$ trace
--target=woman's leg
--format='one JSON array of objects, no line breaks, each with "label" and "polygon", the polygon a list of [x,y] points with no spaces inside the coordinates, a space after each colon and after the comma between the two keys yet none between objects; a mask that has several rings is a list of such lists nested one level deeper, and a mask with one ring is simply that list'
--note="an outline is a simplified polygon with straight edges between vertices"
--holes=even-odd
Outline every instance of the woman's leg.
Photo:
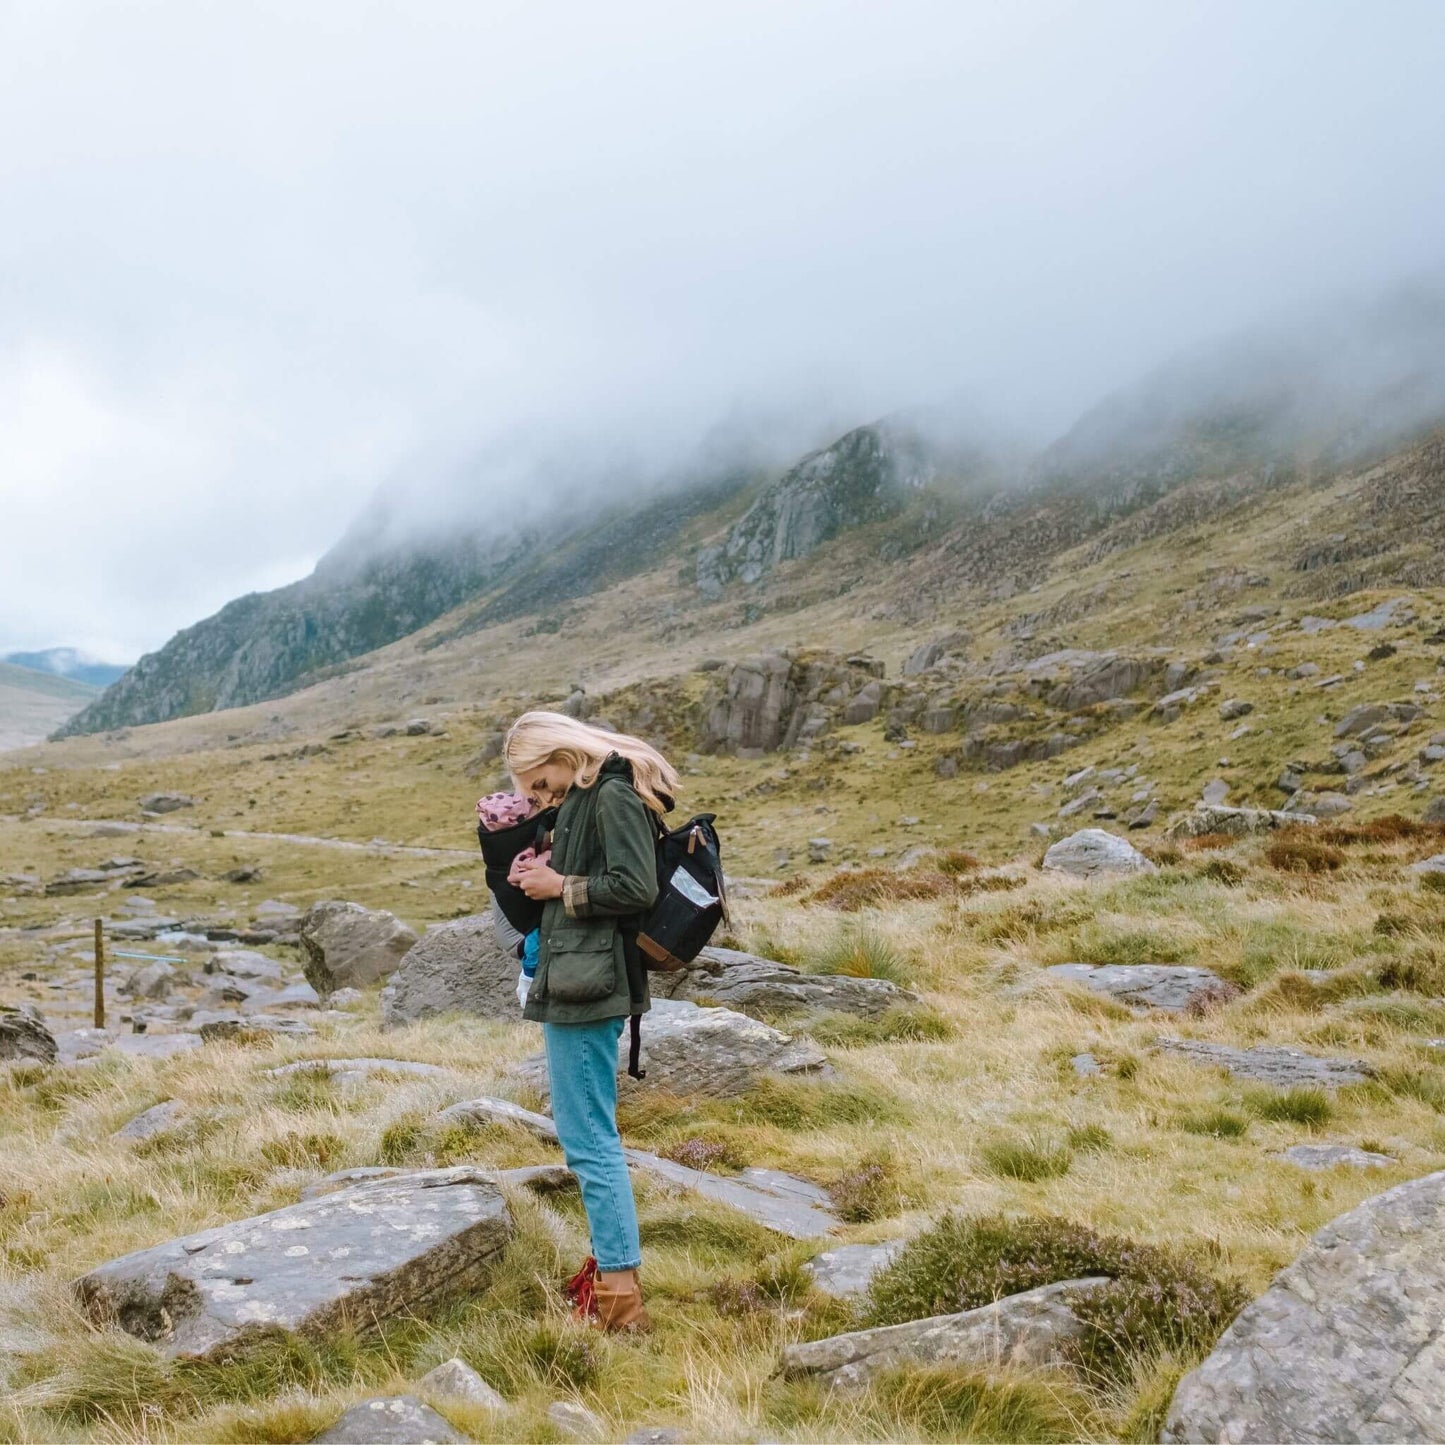
[{"label": "woman's leg", "polygon": [[585,1024],[544,1024],[544,1035],[553,1114],[568,1165],[578,1179],[591,1233],[592,1250],[601,1274],[640,1268],[640,1245],[634,1197],[616,1121],[618,1043],[625,1020],[611,1019]]}]

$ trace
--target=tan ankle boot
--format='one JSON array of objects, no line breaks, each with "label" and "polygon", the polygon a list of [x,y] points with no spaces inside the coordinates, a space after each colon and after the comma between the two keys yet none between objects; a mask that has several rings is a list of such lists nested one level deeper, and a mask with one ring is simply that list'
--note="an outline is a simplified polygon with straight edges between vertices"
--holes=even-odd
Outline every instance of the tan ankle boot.
[{"label": "tan ankle boot", "polygon": [[651,1330],[651,1322],[644,1307],[638,1270],[604,1274],[598,1273],[595,1279],[594,1292],[598,1324],[608,1332],[645,1333]]}]

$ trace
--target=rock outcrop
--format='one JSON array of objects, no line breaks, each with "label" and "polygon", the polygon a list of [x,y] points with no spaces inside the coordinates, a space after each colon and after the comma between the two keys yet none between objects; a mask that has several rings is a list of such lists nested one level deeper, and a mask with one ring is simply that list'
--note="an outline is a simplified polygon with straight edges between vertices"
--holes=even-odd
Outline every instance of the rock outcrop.
[{"label": "rock outcrop", "polygon": [[1399,1186],[1369,1200],[1324,1227],[1264,1293],[1239,1315],[1204,1363],[1180,1382],[1167,1417],[1163,1438],[1166,1442],[1392,1441],[1445,1439],[1445,1173],[1436,1173]]},{"label": "rock outcrop", "polygon": [[420,1311],[434,1295],[477,1286],[512,1235],[511,1217],[496,1185],[476,1182],[466,1171],[432,1170],[392,1177],[173,1240],[114,1260],[84,1275],[75,1286],[89,1316],[153,1343],[169,1356],[211,1357],[253,1336],[287,1330],[319,1339],[343,1323],[365,1328],[398,1313]]},{"label": "rock outcrop", "polygon": [[733,579],[752,584],[782,562],[806,556],[843,531],[898,514],[912,495],[936,480],[944,462],[938,450],[901,425],[889,420],[852,430],[830,446],[806,456],[760,496],[750,509],[735,523],[721,543],[702,550],[697,560],[697,584],[704,597],[717,598]]},{"label": "rock outcrop", "polygon": [[864,1387],[878,1372],[899,1365],[950,1365],[976,1369],[1006,1368],[1037,1369],[1065,1363],[1069,1346],[1083,1334],[1083,1326],[1068,1304],[1071,1299],[1108,1282],[1100,1277],[1054,1283],[968,1311],[853,1332],[784,1348],[782,1369],[791,1377],[812,1377],[834,1388]]},{"label": "rock outcrop", "polygon": [[50,1064],[56,1060],[58,1051],[56,1039],[40,1019],[23,1010],[0,1004],[0,1061],[28,1060]]},{"label": "rock outcrop", "polygon": [[341,987],[363,987],[391,975],[418,940],[415,932],[388,911],[368,909],[354,902],[324,901],[312,905],[299,926],[306,978],[323,998]]},{"label": "rock outcrop", "polygon": [[1304,810],[1290,811],[1198,804],[1192,811],[1172,818],[1165,831],[1167,836],[1175,838],[1189,838],[1212,834],[1223,834],[1243,837],[1283,828],[1310,825],[1318,819]]},{"label": "rock outcrop", "polygon": [[867,657],[840,657],[824,652],[794,653],[766,653],[737,662],[723,673],[704,702],[701,744],[704,750],[752,756],[809,743],[843,722],[864,722],[877,714],[887,697],[880,679],[883,665]]},{"label": "rock outcrop", "polygon": [[374,1397],[350,1406],[334,1424],[314,1438],[313,1445],[451,1445],[469,1438],[452,1427],[446,1419],[413,1395]]},{"label": "rock outcrop", "polygon": [[517,1020],[521,1015],[516,993],[519,961],[498,943],[490,912],[453,920],[432,928],[409,949],[381,992],[382,1025],[389,1028],[452,1011],[499,1019]]}]

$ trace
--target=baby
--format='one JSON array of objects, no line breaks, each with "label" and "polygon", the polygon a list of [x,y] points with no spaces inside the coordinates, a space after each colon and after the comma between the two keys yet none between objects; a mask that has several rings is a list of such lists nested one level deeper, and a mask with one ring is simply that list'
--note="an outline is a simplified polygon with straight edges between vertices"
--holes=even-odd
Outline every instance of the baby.
[{"label": "baby", "polygon": [[[476,804],[479,826],[488,832],[495,832],[512,827],[532,816],[537,811],[531,799],[516,793],[498,792],[481,798]],[[527,995],[537,967],[539,944],[539,930],[534,928],[524,935],[521,959],[522,967],[517,990],[520,1003],[525,1006]],[[552,850],[544,848],[540,854],[530,845],[519,852],[510,865],[506,881],[520,888],[523,874],[532,866],[549,862]]]}]

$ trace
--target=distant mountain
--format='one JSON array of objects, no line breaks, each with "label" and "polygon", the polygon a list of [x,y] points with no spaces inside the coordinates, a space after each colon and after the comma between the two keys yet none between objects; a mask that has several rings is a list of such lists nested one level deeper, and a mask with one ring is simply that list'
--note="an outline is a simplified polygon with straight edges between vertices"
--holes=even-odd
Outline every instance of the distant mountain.
[{"label": "distant mountain", "polygon": [[89,684],[42,670],[0,662],[0,751],[31,745],[42,741],[55,729],[97,697],[97,689]]},{"label": "distant mountain", "polygon": [[64,724],[57,737],[97,732],[254,703],[298,691],[337,666],[403,638],[468,602],[477,603],[453,630],[465,631],[516,615],[550,609],[644,570],[668,554],[695,519],[755,480],[746,470],[707,479],[689,478],[685,488],[632,501],[628,506],[582,505],[560,509],[544,535],[507,529],[490,534],[478,523],[452,537],[406,537],[386,507],[372,507],[305,580],[274,591],[239,598],[142,658],[104,695]]},{"label": "distant mountain", "polygon": [[98,688],[105,688],[119,679],[127,670],[127,666],[100,662],[75,648],[59,647],[33,652],[14,652],[0,658],[0,662],[66,678]]}]

